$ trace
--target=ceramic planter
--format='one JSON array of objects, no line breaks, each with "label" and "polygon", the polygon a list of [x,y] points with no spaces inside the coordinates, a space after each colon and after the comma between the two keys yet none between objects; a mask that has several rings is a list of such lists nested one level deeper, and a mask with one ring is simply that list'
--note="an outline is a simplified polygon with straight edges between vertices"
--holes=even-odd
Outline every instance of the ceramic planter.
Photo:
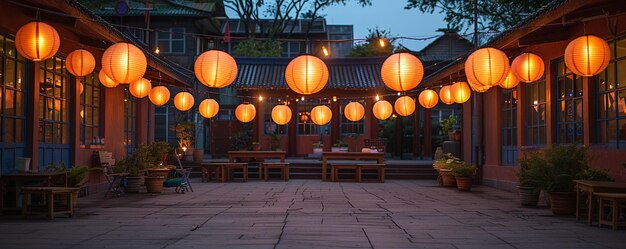
[{"label": "ceramic planter", "polygon": [[142,177],[126,177],[125,180],[126,180],[126,184],[124,188],[124,189],[126,193],[138,193],[140,190],[142,179]]},{"label": "ceramic planter", "polygon": [[163,187],[164,177],[158,176],[149,177],[145,177],[145,181],[146,189],[148,193],[162,193],[163,189]]},{"label": "ceramic planter", "polygon": [[554,215],[563,216],[568,215],[572,215],[575,213],[576,203],[576,196],[575,192],[549,192],[551,209]]},{"label": "ceramic planter", "polygon": [[439,171],[442,178],[443,186],[446,187],[456,187],[456,180],[452,173],[450,169],[440,169]]},{"label": "ceramic planter", "polygon": [[532,207],[536,207],[538,204],[539,197],[540,193],[541,192],[534,187],[530,187],[518,186],[519,193],[520,197],[520,201],[522,206]]},{"label": "ceramic planter", "polygon": [[459,191],[470,191],[471,187],[472,187],[473,177],[455,177],[456,181],[457,189]]}]

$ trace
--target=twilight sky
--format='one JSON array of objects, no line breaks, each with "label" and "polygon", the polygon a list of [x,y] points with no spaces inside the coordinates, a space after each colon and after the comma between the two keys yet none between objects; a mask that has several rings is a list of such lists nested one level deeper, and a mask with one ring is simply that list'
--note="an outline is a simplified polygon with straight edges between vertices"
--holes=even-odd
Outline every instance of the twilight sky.
[{"label": "twilight sky", "polygon": [[[406,0],[372,0],[372,6],[361,7],[357,4],[351,1],[346,5],[337,5],[323,10],[323,14],[326,14],[327,24],[352,24],[354,27],[354,39],[364,38],[368,35],[368,30],[377,27],[382,30],[387,30],[391,32],[392,36],[399,36],[423,38],[441,34],[435,31],[439,28],[445,28],[447,24],[443,21],[444,15],[439,13],[429,14],[424,14],[415,9],[409,10],[405,10]],[[419,41],[405,39],[400,42],[412,50],[419,50],[429,43],[434,39]],[[227,16],[237,18],[237,14],[226,7]]]}]

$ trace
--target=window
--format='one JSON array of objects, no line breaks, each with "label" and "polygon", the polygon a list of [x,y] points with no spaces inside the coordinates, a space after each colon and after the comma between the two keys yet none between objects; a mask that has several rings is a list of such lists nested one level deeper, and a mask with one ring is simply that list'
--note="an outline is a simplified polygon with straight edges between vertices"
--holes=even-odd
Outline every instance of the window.
[{"label": "window", "polygon": [[283,104],[283,102],[282,102],[277,99],[270,99],[264,102],[264,133],[267,135],[275,134],[279,134],[283,135],[287,134],[288,126],[288,124],[284,125],[279,125],[277,124],[273,121],[271,116],[272,110],[276,105]]},{"label": "window", "polygon": [[69,127],[68,82],[69,76],[65,68],[64,60],[56,56],[41,63],[40,72],[39,119],[39,141],[45,144],[69,144]]},{"label": "window", "polygon": [[146,31],[142,29],[138,28],[129,28],[128,30],[128,34],[133,37],[137,39],[137,40],[145,45],[146,43],[147,45],[146,38]]},{"label": "window", "polygon": [[165,31],[157,32],[157,43],[159,50],[163,53],[175,53],[180,54],[185,53],[185,28],[170,28]]},{"label": "window", "polygon": [[573,74],[565,65],[563,60],[556,62],[557,74],[556,118],[556,131],[557,143],[583,143],[583,138],[582,87],[582,77]]},{"label": "window", "polygon": [[501,94],[501,163],[504,165],[512,165],[517,163],[517,91],[512,89],[502,89]]},{"label": "window", "polygon": [[286,42],[282,44],[283,49],[282,56],[283,57],[287,57],[292,58],[290,57],[295,57],[301,54],[301,46],[304,47],[304,44],[302,44],[299,42]]},{"label": "window", "polygon": [[137,145],[137,100],[130,93],[127,86],[124,89],[124,125],[125,145],[127,149],[128,154],[132,153],[135,149]]},{"label": "window", "polygon": [[81,120],[80,141],[80,145],[103,144],[100,128],[100,109],[101,85],[99,81],[98,72],[94,71],[92,74],[82,77],[81,82],[83,85],[83,92],[80,96],[80,103],[81,109],[80,114]]},{"label": "window", "polygon": [[626,39],[609,43],[611,51],[611,61],[606,70],[595,77],[596,81],[596,98],[597,102],[596,109],[597,121],[595,142],[599,144],[605,144],[611,148],[626,148]]},{"label": "window", "polygon": [[[340,103],[341,103],[340,114],[339,112],[340,118],[340,136],[344,136],[352,134],[365,134],[365,118],[362,118],[361,120],[354,122],[347,119],[344,114],[344,110],[345,106],[351,101],[345,100],[341,100]],[[358,101],[364,106],[365,106],[365,102],[363,101]]]},{"label": "window", "polygon": [[0,122],[1,126],[0,139],[0,143],[24,143],[24,116],[25,90],[26,72],[25,59],[17,54],[15,47],[14,41],[0,36],[0,106]]},{"label": "window", "polygon": [[524,85],[526,98],[525,102],[526,110],[526,145],[546,145],[546,98],[545,77],[537,81]]},{"label": "window", "polygon": [[330,134],[330,129],[332,121],[327,124],[323,126],[317,125],[311,121],[310,113],[312,109],[320,103],[316,103],[304,101],[299,101],[297,104],[298,108],[297,119],[297,135],[316,135],[321,133],[326,134]]}]

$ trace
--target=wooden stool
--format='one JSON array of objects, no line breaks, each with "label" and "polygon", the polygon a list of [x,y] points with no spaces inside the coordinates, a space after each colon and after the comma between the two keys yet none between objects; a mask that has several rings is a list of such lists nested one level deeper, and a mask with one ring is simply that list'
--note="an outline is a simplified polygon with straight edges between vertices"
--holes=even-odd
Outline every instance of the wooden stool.
[{"label": "wooden stool", "polygon": [[355,180],[358,181],[357,165],[351,164],[331,164],[331,181],[336,182],[334,181],[339,181],[338,175],[338,171],[341,170],[355,170]]},{"label": "wooden stool", "polygon": [[262,163],[263,171],[263,178],[266,182],[269,178],[268,169],[277,168],[281,170],[281,177],[284,181],[288,181],[289,179],[289,163]]},{"label": "wooden stool", "polygon": [[243,173],[243,181],[246,182],[248,181],[248,164],[246,163],[224,163],[223,166],[224,166],[224,170],[226,173],[226,180],[229,180],[233,178],[232,174],[232,170],[237,169],[242,169]]},{"label": "wooden stool", "polygon": [[381,183],[384,183],[385,179],[385,164],[358,164],[357,167],[357,180],[358,182],[362,182],[362,170],[377,170],[377,181]]},{"label": "wooden stool", "polygon": [[215,175],[215,180],[221,182],[225,182],[224,165],[225,163],[207,163],[205,164],[201,164],[201,174],[202,182],[207,182],[211,181],[213,177],[211,176]]},{"label": "wooden stool", "polygon": [[[49,219],[53,219],[54,215],[61,214],[68,214],[71,218],[73,215],[73,202],[71,194],[76,188],[60,187],[25,187],[21,189],[22,193],[22,214],[25,218],[29,214],[46,214]],[[46,211],[41,211],[29,210],[29,202],[31,194],[37,194],[41,195],[45,198],[46,206],[47,206]],[[64,208],[59,208],[55,211],[55,204],[54,197],[56,196],[65,196],[66,202]]]},{"label": "wooden stool", "polygon": [[[593,193],[598,198],[599,218],[599,228],[603,225],[610,225],[614,231],[618,226],[626,226],[626,221],[619,221],[618,219],[622,214],[621,210],[626,208],[626,194],[620,193]],[[610,220],[604,220],[603,217],[608,214],[604,212],[605,208],[610,209],[609,213],[611,216]]]}]

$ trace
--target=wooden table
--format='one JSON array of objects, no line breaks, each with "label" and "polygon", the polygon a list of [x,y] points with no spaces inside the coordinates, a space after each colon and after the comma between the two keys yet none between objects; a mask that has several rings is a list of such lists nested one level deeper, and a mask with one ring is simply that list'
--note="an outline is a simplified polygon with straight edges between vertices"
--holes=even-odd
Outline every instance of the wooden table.
[{"label": "wooden table", "polygon": [[581,204],[582,199],[580,194],[584,192],[588,194],[586,199],[587,205],[587,212],[588,224],[592,226],[593,209],[594,203],[597,199],[593,197],[595,193],[626,193],[626,183],[622,182],[611,182],[597,181],[579,180],[575,180],[576,186],[576,220],[580,220],[581,209],[582,205]]},{"label": "wooden table", "polygon": [[[619,221],[619,216],[621,215],[621,211],[626,205],[626,194],[622,193],[604,193],[596,192],[595,194],[598,200],[599,208],[599,214],[598,225],[600,228],[603,224],[606,225],[610,225],[614,231],[618,226],[626,226],[626,221]],[[604,216],[606,216],[605,212],[605,208],[609,208],[610,219],[603,219]]]},{"label": "wooden table", "polygon": [[[71,218],[73,215],[73,211],[74,201],[71,196],[73,191],[76,191],[76,188],[60,187],[25,187],[21,189],[22,195],[22,214],[25,218],[29,214],[46,214],[49,219],[53,219],[55,215],[60,214],[68,214]],[[38,211],[29,209],[29,203],[30,205],[29,197],[33,194],[37,194],[41,195],[45,197],[46,207],[45,211]],[[55,208],[55,196],[64,196],[65,204],[64,208]]]},{"label": "wooden table", "polygon": [[360,160],[376,160],[378,164],[382,164],[384,159],[384,153],[376,152],[322,152],[322,181],[325,181],[327,178],[327,163],[328,159],[339,159]]},{"label": "wooden table", "polygon": [[259,179],[262,179],[262,162],[264,162],[266,158],[271,158],[280,159],[280,162],[283,163],[285,162],[286,152],[284,151],[228,151],[229,161],[231,162],[235,162],[239,159],[250,158],[250,159],[255,158],[260,158],[259,166],[258,171],[259,175]]},{"label": "wooden table", "polygon": [[[62,179],[63,186],[67,186],[67,172],[47,172],[43,172],[29,173],[14,173],[4,174],[0,175],[0,214],[4,209],[4,196],[6,192],[6,187],[7,183],[11,182],[15,183],[17,192],[17,185],[23,185],[28,182],[42,182],[44,186],[51,187],[55,179]],[[17,208],[17,198],[18,194],[16,192],[16,199],[15,203]]]}]

